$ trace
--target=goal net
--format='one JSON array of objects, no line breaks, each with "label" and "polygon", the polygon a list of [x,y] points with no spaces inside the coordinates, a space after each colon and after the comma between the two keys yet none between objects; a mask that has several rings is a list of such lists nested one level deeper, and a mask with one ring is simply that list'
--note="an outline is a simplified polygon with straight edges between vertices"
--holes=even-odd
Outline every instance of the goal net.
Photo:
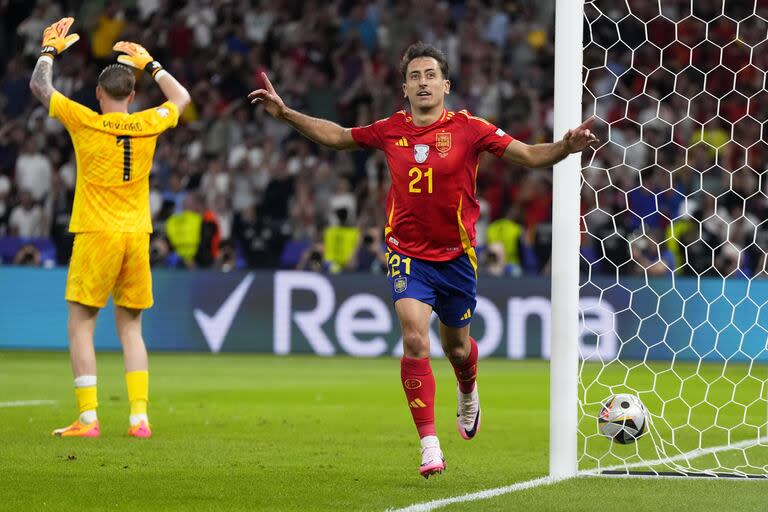
[{"label": "goal net", "polygon": [[[581,330],[579,377],[578,469],[581,473],[666,475],[763,478],[768,472],[768,389],[768,282],[765,278],[768,241],[768,167],[766,71],[768,67],[768,2],[758,0],[587,0],[584,5],[583,81],[585,114],[595,116],[595,130],[603,140],[594,151],[584,152],[581,188],[580,312]],[[638,395],[648,410],[648,431],[635,443],[622,446],[599,435],[597,418],[603,401],[615,393]],[[608,314],[614,319],[611,331],[598,331],[588,319]]]}]

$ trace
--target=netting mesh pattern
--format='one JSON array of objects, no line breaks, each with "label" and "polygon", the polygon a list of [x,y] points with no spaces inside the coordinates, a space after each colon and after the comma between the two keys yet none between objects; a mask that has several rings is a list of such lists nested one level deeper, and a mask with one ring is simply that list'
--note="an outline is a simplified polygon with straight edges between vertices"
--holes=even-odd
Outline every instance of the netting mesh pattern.
[{"label": "netting mesh pattern", "polygon": [[[584,156],[582,187],[580,315],[582,320],[579,401],[579,470],[638,469],[654,472],[691,472],[712,475],[765,475],[768,471],[766,380],[768,376],[768,282],[765,278],[768,241],[768,145],[765,140],[768,109],[768,2],[761,0],[586,0],[584,30],[584,104],[586,115],[593,115],[601,144]],[[599,435],[596,420],[602,401],[620,391],[638,395],[650,413],[648,433],[633,444],[622,447]],[[613,323],[590,321],[608,315]]]}]

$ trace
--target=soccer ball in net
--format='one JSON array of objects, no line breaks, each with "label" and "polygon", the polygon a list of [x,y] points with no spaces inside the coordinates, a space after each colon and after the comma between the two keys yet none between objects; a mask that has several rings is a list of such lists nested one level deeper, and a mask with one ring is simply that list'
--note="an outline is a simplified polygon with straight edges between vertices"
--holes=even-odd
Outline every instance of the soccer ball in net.
[{"label": "soccer ball in net", "polygon": [[640,399],[635,395],[623,393],[614,395],[604,402],[598,418],[599,429],[601,434],[620,444],[627,444],[635,442],[645,431],[646,423],[646,409]]}]

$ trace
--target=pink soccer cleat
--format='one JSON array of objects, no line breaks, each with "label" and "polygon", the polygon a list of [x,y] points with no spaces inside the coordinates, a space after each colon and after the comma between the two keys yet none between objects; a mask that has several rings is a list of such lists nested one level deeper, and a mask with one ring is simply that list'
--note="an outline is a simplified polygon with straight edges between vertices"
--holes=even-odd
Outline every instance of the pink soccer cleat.
[{"label": "pink soccer cleat", "polygon": [[140,421],[137,425],[131,425],[128,432],[128,435],[133,437],[140,438],[150,438],[152,434],[150,427],[148,423],[144,421]]},{"label": "pink soccer cleat", "polygon": [[457,427],[462,438],[466,440],[471,440],[479,432],[481,421],[481,414],[477,384],[475,383],[472,393],[462,393],[460,389],[458,390],[457,397],[458,410],[457,411]]},{"label": "pink soccer cleat", "polygon": [[442,473],[446,468],[445,459],[435,436],[434,442],[428,444],[422,448],[422,461],[419,470],[420,475],[427,479],[432,475]]},{"label": "pink soccer cleat", "polygon": [[99,421],[97,420],[89,424],[81,423],[78,419],[70,425],[66,427],[54,430],[51,435],[62,437],[100,437]]}]

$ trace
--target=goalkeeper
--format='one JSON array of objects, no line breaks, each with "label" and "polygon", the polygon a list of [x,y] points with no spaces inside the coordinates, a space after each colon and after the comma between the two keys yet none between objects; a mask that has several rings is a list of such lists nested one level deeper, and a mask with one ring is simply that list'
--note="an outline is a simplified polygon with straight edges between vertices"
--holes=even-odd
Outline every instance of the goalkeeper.
[{"label": "goalkeeper", "polygon": [[[113,46],[119,52],[118,63],[107,66],[100,74],[96,91],[101,114],[67,98],[52,86],[53,61],[80,38],[77,34],[67,34],[75,19],[65,17],[44,30],[41,53],[30,82],[32,92],[66,128],[72,140],[77,162],[76,193],[69,230],[75,234],[74,246],[68,274],[65,296],[68,306],[68,331],[76,397],[80,415],[71,425],[55,430],[52,434],[64,437],[99,437],[96,364],[93,336],[97,315],[111,294],[115,307],[115,321],[123,349],[128,395],[130,404],[129,435],[142,438],[151,437],[151,431],[147,413],[148,393],[148,367],[147,354],[141,331],[141,312],[153,305],[149,256],[149,238],[152,228],[149,204],[149,176],[158,135],[176,125],[180,114],[191,100],[187,90],[156,62],[142,46],[122,41]],[[135,97],[133,68],[146,71],[153,77],[168,100],[160,106],[129,115],[128,107]]]}]

